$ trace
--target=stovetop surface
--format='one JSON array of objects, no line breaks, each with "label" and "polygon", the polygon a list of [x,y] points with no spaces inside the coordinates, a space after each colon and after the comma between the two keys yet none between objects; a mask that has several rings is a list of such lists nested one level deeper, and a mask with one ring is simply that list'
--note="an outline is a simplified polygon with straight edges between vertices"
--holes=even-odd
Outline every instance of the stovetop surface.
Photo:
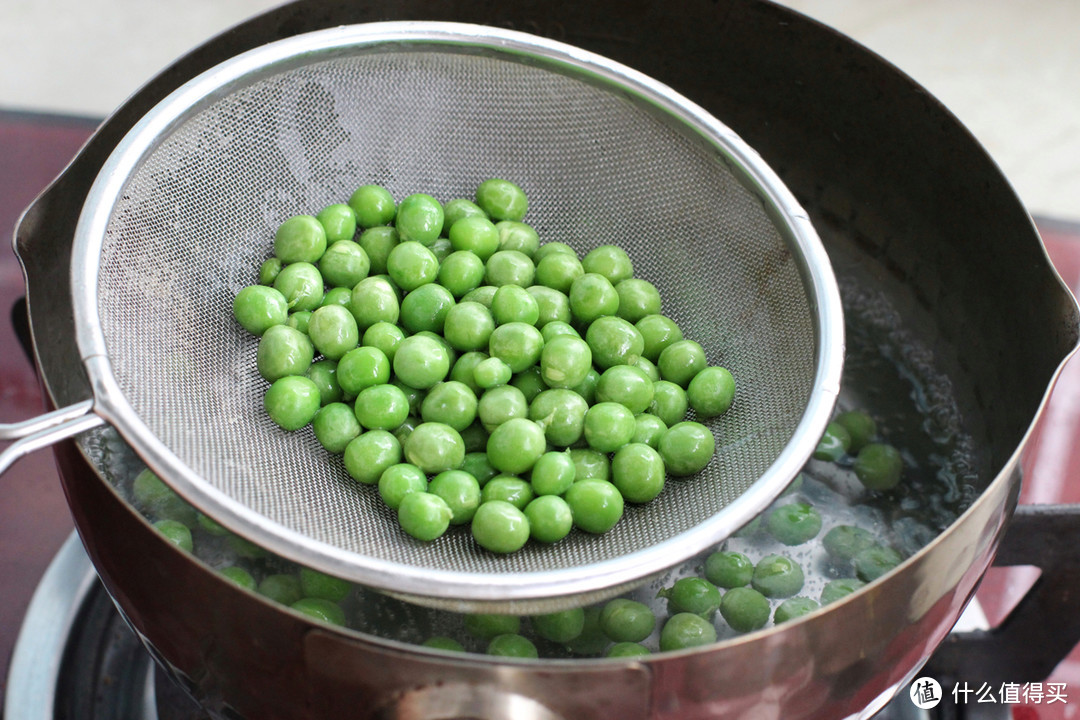
[{"label": "stovetop surface", "polygon": [[[11,653],[36,585],[73,528],[51,452],[39,452],[19,460],[4,476],[0,486],[0,636],[0,708],[5,694]],[[20,214],[62,169],[98,125],[94,119],[5,112],[0,109],[0,225],[9,240]],[[1032,441],[1031,465],[1026,467],[1022,503],[1080,503],[1080,483],[1067,482],[1080,474],[1080,359],[1067,363]],[[23,276],[9,241],[0,244],[0,362],[0,422],[12,422],[34,417],[44,410],[44,401],[34,369],[22,351],[7,315],[24,293]],[[1080,648],[1057,667],[1046,683],[1065,686],[1066,702],[1049,702],[1046,696],[1028,696],[1012,707],[1012,716],[1018,720],[1064,720],[1080,714]],[[991,568],[977,595],[992,625],[1001,620],[1035,578],[1037,571],[1025,568]],[[1041,219],[1037,222],[1050,256],[1067,284],[1076,291],[1080,286],[1080,224]],[[975,695],[968,701],[974,709]]]}]

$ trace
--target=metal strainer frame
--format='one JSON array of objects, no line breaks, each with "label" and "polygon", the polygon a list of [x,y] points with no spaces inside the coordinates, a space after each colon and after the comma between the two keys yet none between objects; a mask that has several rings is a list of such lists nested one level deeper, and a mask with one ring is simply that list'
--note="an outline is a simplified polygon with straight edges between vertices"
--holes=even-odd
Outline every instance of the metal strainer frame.
[{"label": "metal strainer frame", "polygon": [[[285,39],[239,55],[183,85],[141,119],[113,152],[90,190],[74,239],[71,274],[77,342],[95,398],[31,422],[0,429],[0,437],[27,437],[4,452],[0,468],[32,449],[108,422],[164,480],[189,502],[234,532],[287,559],[378,589],[457,609],[504,607],[549,608],[613,595],[725,539],[767,506],[792,480],[810,456],[826,426],[838,393],[843,354],[843,323],[839,294],[829,261],[805,212],[771,169],[727,127],[673,90],[624,66],[577,48],[518,32],[454,23],[390,22],[336,28]],[[717,514],[660,542],[598,562],[526,572],[467,572],[391,562],[345,550],[271,520],[216,487],[177,456],[148,426],[119,385],[103,329],[99,306],[101,258],[113,211],[145,156],[209,98],[222,98],[249,78],[304,59],[347,53],[356,48],[408,46],[488,53],[573,76],[622,95],[679,124],[685,133],[723,159],[747,190],[758,198],[788,248],[785,257],[772,261],[791,262],[806,290],[815,345],[813,381],[803,411],[790,439],[756,482]]]}]

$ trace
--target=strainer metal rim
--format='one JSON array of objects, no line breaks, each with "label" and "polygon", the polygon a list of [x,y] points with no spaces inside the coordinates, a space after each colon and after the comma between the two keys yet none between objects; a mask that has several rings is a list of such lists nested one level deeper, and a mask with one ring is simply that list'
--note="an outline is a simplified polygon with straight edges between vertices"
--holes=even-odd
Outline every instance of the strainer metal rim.
[{"label": "strainer metal rim", "polygon": [[[104,164],[88,194],[75,231],[71,275],[76,341],[94,394],[94,412],[110,423],[161,478],[185,499],[230,530],[285,558],[370,587],[411,596],[466,603],[499,603],[579,596],[639,582],[725,539],[751,519],[781,493],[808,460],[828,422],[838,395],[844,352],[842,309],[838,287],[826,252],[805,211],[771,168],[733,131],[696,104],[661,83],[609,59],[566,44],[515,31],[461,23],[405,21],[344,26],[286,38],[240,54],[188,81],[155,106],[132,127]],[[675,116],[727,158],[745,181],[767,200],[766,207],[799,252],[794,257],[800,274],[810,290],[816,337],[816,369],[810,397],[791,442],[750,488],[713,518],[663,542],[617,558],[583,566],[530,573],[468,573],[407,566],[346,551],[311,538],[267,519],[209,484],[183,462],[153,434],[126,399],[114,376],[98,311],[98,279],[102,249],[112,209],[140,161],[176,123],[209,98],[221,96],[243,79],[301,57],[388,43],[486,47],[495,52],[525,56],[591,76],[648,101],[660,111]]]}]

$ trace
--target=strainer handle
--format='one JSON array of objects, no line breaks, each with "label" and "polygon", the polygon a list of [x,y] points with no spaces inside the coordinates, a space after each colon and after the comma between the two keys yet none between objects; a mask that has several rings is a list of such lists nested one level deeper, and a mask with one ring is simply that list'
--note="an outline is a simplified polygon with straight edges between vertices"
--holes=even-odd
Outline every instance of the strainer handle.
[{"label": "strainer handle", "polygon": [[93,400],[86,400],[25,421],[7,424],[0,424],[0,441],[16,440],[0,453],[0,474],[4,473],[15,461],[32,452],[101,425],[105,422],[101,417],[93,412]]}]

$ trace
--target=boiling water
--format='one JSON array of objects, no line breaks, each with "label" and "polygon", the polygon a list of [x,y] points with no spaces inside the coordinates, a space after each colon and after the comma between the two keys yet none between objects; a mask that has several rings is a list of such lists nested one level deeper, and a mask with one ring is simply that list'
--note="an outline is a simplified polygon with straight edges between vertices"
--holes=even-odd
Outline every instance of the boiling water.
[{"label": "boiling water", "polygon": [[[773,505],[723,545],[723,549],[741,552],[755,562],[772,553],[787,556],[801,566],[806,580],[797,595],[817,599],[829,580],[856,576],[852,564],[832,561],[821,540],[829,529],[840,524],[868,530],[878,542],[906,557],[928,544],[978,497],[974,444],[964,430],[949,379],[936,370],[932,353],[907,331],[885,294],[865,284],[841,280],[847,324],[847,356],[838,412],[855,408],[871,414],[878,427],[878,440],[897,446],[904,460],[904,476],[898,488],[887,492],[867,491],[855,476],[852,457],[846,455],[836,462],[811,460],[790,488]],[[342,604],[350,628],[368,634],[409,643],[420,643],[433,636],[448,636],[459,640],[470,651],[483,652],[487,642],[465,634],[461,614],[421,608],[356,586]],[[196,557],[214,570],[238,565],[248,570],[257,581],[268,574],[297,571],[295,566],[234,537],[215,537],[193,526]],[[90,459],[130,502],[132,479],[145,467],[113,429],[107,428],[88,433],[81,441]],[[792,502],[809,503],[822,516],[822,530],[814,539],[792,548],[770,536],[762,521],[777,506]],[[657,617],[656,630],[641,644],[657,652],[659,631],[669,613],[667,602],[656,594],[682,577],[702,576],[706,553],[678,566],[625,596],[650,605]],[[531,636],[542,657],[573,657],[569,648]],[[713,619],[720,640],[737,635],[717,613]],[[528,622],[524,622],[521,633],[529,635]],[[781,602],[771,599],[771,611]]]}]

